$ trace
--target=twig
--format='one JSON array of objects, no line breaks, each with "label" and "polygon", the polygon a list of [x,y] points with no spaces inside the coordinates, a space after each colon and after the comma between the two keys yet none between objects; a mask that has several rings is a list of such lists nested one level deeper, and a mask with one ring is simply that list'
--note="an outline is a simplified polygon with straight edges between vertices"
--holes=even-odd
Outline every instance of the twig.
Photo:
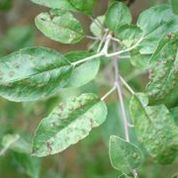
[{"label": "twig", "polygon": [[121,75],[120,78],[120,79],[123,84],[128,90],[130,93],[134,95],[135,93],[131,87],[129,85],[124,79],[124,77],[123,79]]},{"label": "twig", "polygon": [[116,90],[116,86],[114,86],[101,98],[102,102],[104,100]]},{"label": "twig", "polygon": [[98,37],[87,35],[85,37],[92,40],[100,40],[100,38]]},{"label": "twig", "polygon": [[[113,57],[113,66],[114,70],[115,82],[115,86],[117,87],[117,91],[118,97],[120,101],[121,111],[121,115],[122,117],[124,126],[125,138],[128,143],[130,141],[129,134],[129,126],[126,112],[125,108],[124,103],[123,95],[121,87],[121,81],[119,71],[117,60],[117,57]],[[113,45],[114,51],[115,49],[116,48],[114,44]]]},{"label": "twig", "polygon": [[131,47],[124,50],[119,51],[112,53],[106,55],[106,57],[112,57],[117,56],[124,53],[128,52],[134,49],[135,48],[142,42],[143,38],[141,38],[141,39],[136,42],[138,43],[136,43],[132,46]]},{"label": "twig", "polygon": [[100,53],[97,53],[97,54],[90,56],[78,61],[72,63],[72,65],[74,65],[75,66],[80,64],[91,60],[102,56],[104,54]]},{"label": "twig", "polygon": [[84,62],[86,62],[99,57],[104,56],[108,53],[108,50],[111,38],[111,34],[108,34],[106,38],[106,39],[103,49],[99,52],[94,55],[90,56],[78,61],[72,63],[73,66],[75,66]]},{"label": "twig", "polygon": [[[127,142],[130,142],[129,132],[129,128],[130,124],[129,124],[126,111],[124,103],[123,95],[122,91],[122,87],[121,82],[123,83],[132,94],[134,94],[134,92],[124,79],[120,76],[118,65],[118,57],[116,56],[117,57],[113,57],[114,77],[115,75],[115,84],[117,88],[117,92],[119,100],[120,100],[121,112],[121,117],[123,121],[124,126],[125,138]],[[134,171],[133,169],[132,173],[134,177],[134,178],[138,178],[138,175],[135,169]],[[116,47],[114,43],[113,42],[113,48],[115,52],[116,48]]]}]

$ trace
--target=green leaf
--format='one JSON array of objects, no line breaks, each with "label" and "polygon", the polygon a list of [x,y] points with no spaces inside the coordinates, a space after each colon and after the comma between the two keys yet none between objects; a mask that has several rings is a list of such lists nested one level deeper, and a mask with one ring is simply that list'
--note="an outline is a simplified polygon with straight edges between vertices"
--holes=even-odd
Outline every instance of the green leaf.
[{"label": "green leaf", "polygon": [[175,107],[170,109],[170,113],[172,114],[172,118],[173,117],[176,124],[178,127],[178,107],[177,106]]},{"label": "green leaf", "polygon": [[71,13],[66,11],[58,10],[50,10],[52,11],[42,13],[38,15],[35,19],[35,23],[37,27],[44,35],[53,40],[66,44],[72,44],[77,43],[84,37],[84,33],[80,23],[77,19],[75,19]]},{"label": "green leaf", "polygon": [[22,171],[26,174],[32,178],[39,178],[40,176],[40,171],[41,163],[39,159],[39,158],[32,157],[31,155],[15,152],[13,152],[13,156],[14,156],[16,162],[21,170]]},{"label": "green leaf", "polygon": [[53,110],[48,117],[44,118],[39,125],[36,131],[33,142],[33,155],[40,157],[58,153],[66,149],[71,145],[76,143],[88,135],[92,128],[97,127],[105,121],[107,113],[107,109],[105,103],[99,99],[96,95],[92,94],[82,94],[81,96],[71,99],[64,103],[62,103]]},{"label": "green leaf", "polygon": [[178,0],[170,0],[171,2],[172,9],[174,13],[178,15]]},{"label": "green leaf", "polygon": [[[96,76],[99,70],[100,66],[100,59],[98,58],[97,60],[97,58],[82,64],[74,68],[73,72],[72,73],[67,86],[70,87],[79,87],[84,85],[93,80]],[[83,59],[92,55],[92,53],[90,52],[80,51],[76,51],[74,52],[70,52],[65,55],[65,56],[71,63]]]},{"label": "green leaf", "polygon": [[142,12],[139,17],[137,22],[137,26],[138,26],[143,30],[144,34],[144,39],[142,43],[140,45],[140,52],[143,54],[151,54],[155,51],[154,50],[162,37],[168,33],[178,31],[178,16],[174,15],[169,5],[165,4],[161,4],[163,5],[157,5],[154,7],[152,7]]},{"label": "green leaf", "polygon": [[100,26],[104,24],[104,20],[105,20],[104,16],[100,16],[98,17],[94,20],[90,26],[90,29],[94,36],[95,35],[97,37],[103,38],[102,37],[104,32],[104,28],[103,28]]},{"label": "green leaf", "polygon": [[0,10],[9,10],[11,8],[12,4],[13,1],[11,0],[1,0],[0,3]]},{"label": "green leaf", "polygon": [[50,8],[57,9],[72,10],[73,10],[72,6],[71,5],[68,1],[69,0],[30,0],[33,2],[37,4],[39,4]]},{"label": "green leaf", "polygon": [[116,36],[122,43],[124,45],[127,47],[129,47],[133,45],[137,42],[142,38],[143,33],[141,29],[135,25],[131,25],[125,24],[127,25],[124,25],[117,29],[117,31],[115,33]]},{"label": "green leaf", "polygon": [[30,155],[29,155],[31,151],[31,144],[27,143],[28,142],[24,139],[19,136],[21,135],[15,134],[6,134],[2,139],[3,152],[7,151],[7,149],[10,149],[12,152],[13,157],[14,157],[16,162],[23,172],[33,178],[39,178],[40,170],[40,160],[37,158],[35,158]]},{"label": "green leaf", "polygon": [[143,144],[148,152],[153,158],[156,161],[162,164],[169,164],[173,162],[174,161],[177,154],[178,148],[178,138],[177,140],[178,134],[178,129],[176,125],[172,116],[168,110],[165,105],[163,105],[147,106],[148,102],[148,98],[142,94],[136,94],[131,98],[130,103],[130,112],[136,132],[138,140]]},{"label": "green leaf", "polygon": [[55,94],[60,88],[64,88],[67,84],[67,82],[71,74],[73,68],[71,65],[63,55],[55,51],[48,48],[26,48],[19,51],[13,53],[7,56],[0,58],[0,96],[1,96],[9,100],[18,102],[23,101],[32,101],[42,99],[50,96]]},{"label": "green leaf", "polygon": [[130,54],[131,58],[130,56],[130,61],[133,66],[138,68],[142,70],[143,72],[143,68],[146,72],[147,68],[149,68],[150,64],[149,61],[151,57],[151,55],[141,54],[140,53],[138,48],[136,49],[131,51]]},{"label": "green leaf", "polygon": [[176,34],[169,34],[169,35],[162,39],[159,44],[157,48],[153,54],[151,58],[151,64],[153,64],[151,78],[146,88],[146,91],[148,94],[152,103],[158,103],[163,102],[168,104],[169,105],[171,101],[175,96],[175,93],[177,93],[177,88],[178,88],[177,84],[178,80],[178,55],[177,51],[178,47],[178,35]]},{"label": "green leaf", "polygon": [[116,2],[112,4],[109,8],[106,14],[106,17],[105,22],[107,27],[114,32],[121,26],[126,24],[130,24],[132,20],[132,17],[130,12],[128,8],[124,3],[120,2]]},{"label": "green leaf", "polygon": [[109,148],[109,153],[111,162],[113,167],[123,173],[129,173],[133,171],[133,169],[135,169],[139,167],[143,162],[144,158],[143,154],[135,144],[130,143],[119,137],[113,135],[110,137]]},{"label": "green leaf", "polygon": [[92,11],[96,3],[96,0],[68,0],[73,7],[79,11],[80,11],[88,15],[92,15]]},{"label": "green leaf", "polygon": [[31,46],[35,45],[34,44],[35,38],[34,32],[31,26],[15,26],[11,28],[7,30],[7,31],[0,39],[1,43],[0,47],[0,51],[2,54],[12,52],[20,49],[23,48]]}]

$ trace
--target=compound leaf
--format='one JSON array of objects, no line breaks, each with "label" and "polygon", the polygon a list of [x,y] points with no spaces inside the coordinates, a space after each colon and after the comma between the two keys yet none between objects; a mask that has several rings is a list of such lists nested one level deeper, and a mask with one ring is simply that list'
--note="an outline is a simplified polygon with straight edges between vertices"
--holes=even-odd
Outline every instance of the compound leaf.
[{"label": "compound leaf", "polygon": [[7,56],[0,58],[0,96],[1,96],[9,100],[18,102],[25,101],[32,101],[45,98],[55,94],[60,88],[64,88],[67,84],[68,79],[70,76],[73,68],[68,60],[61,54],[55,51],[48,48],[25,48]]},{"label": "compound leaf", "polygon": [[51,154],[55,154],[64,150],[71,145],[76,143],[88,135],[92,128],[97,127],[105,121],[107,113],[107,109],[105,103],[99,99],[96,95],[92,94],[82,94],[81,96],[71,99],[64,103],[62,103],[58,106],[50,113],[48,117],[44,118],[39,125],[36,131],[33,141],[33,155],[40,157],[46,156]]},{"label": "compound leaf", "polygon": [[78,42],[84,37],[84,33],[80,23],[77,19],[75,19],[71,13],[67,11],[59,10],[55,9],[48,12],[45,12],[38,15],[35,19],[35,23],[37,27],[44,35],[53,40],[66,44],[73,44]]},{"label": "compound leaf", "polygon": [[124,173],[129,173],[133,171],[131,170],[138,168],[143,162],[144,158],[143,154],[137,146],[133,144],[128,142],[121,138],[117,136],[112,135],[110,138],[109,147],[109,153],[111,162],[113,167],[118,170]]}]

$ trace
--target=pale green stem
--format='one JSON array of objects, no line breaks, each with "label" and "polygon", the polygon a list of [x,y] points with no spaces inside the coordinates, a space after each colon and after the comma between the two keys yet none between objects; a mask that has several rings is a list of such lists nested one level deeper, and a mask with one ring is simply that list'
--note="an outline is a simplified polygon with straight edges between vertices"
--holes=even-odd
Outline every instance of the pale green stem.
[{"label": "pale green stem", "polygon": [[104,100],[109,96],[116,90],[116,86],[114,86],[101,98],[102,102]]}]

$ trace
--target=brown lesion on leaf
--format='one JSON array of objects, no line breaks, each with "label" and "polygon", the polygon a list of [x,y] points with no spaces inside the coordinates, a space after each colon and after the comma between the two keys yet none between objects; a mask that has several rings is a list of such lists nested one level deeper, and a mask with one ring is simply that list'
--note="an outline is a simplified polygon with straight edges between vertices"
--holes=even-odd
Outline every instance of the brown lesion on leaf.
[{"label": "brown lesion on leaf", "polygon": [[95,124],[94,123],[93,119],[91,118],[87,118],[89,119],[91,128],[93,128]]},{"label": "brown lesion on leaf", "polygon": [[50,142],[48,141],[46,144],[48,151],[48,152],[50,155],[52,151],[52,147]]},{"label": "brown lesion on leaf", "polygon": [[15,63],[14,66],[16,69],[19,69],[20,67],[18,63]]},{"label": "brown lesion on leaf", "polygon": [[62,111],[64,111],[64,104],[62,102],[59,106],[59,109]]},{"label": "brown lesion on leaf", "polygon": [[12,77],[16,74],[12,71],[9,72],[9,77]]}]

